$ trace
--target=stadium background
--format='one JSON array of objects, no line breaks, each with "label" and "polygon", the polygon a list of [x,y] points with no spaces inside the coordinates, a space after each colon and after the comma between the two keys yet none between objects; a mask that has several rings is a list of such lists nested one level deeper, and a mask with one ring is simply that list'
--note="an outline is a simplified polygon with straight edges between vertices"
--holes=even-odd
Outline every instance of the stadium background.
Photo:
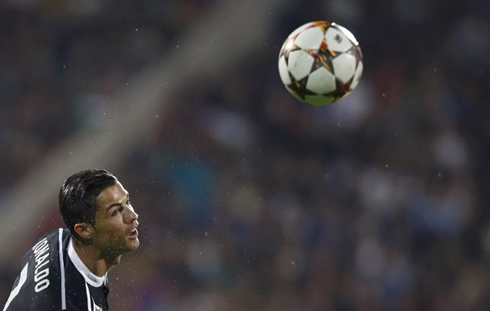
[{"label": "stadium background", "polygon": [[[6,301],[22,255],[45,231],[62,225],[55,200],[62,180],[75,171],[89,167],[104,167],[115,173],[131,193],[133,204],[140,216],[141,249],[123,257],[123,262],[110,273],[112,309],[120,310],[490,310],[489,108],[490,88],[490,2],[482,0],[455,1],[351,0],[347,1],[253,0],[238,4],[234,1],[204,0],[135,1],[7,0],[0,2],[0,249],[0,301]],[[277,72],[277,54],[285,37],[302,23],[322,19],[333,20],[353,31],[362,46],[366,70],[357,89],[340,104],[320,109],[299,104],[282,88]]]}]

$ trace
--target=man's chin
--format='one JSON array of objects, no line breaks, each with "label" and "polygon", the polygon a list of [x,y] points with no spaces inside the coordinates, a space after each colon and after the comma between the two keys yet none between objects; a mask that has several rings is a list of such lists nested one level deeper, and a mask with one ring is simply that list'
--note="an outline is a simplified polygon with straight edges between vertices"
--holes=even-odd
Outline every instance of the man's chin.
[{"label": "man's chin", "polygon": [[132,239],[129,244],[128,247],[128,251],[132,251],[138,248],[140,244],[140,243],[139,239],[135,238],[137,239]]}]

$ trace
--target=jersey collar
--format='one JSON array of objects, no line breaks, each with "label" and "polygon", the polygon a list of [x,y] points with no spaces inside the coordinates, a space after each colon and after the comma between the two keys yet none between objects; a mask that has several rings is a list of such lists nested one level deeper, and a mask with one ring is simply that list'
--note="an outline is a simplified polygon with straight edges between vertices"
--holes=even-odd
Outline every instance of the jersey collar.
[{"label": "jersey collar", "polygon": [[72,240],[70,239],[68,247],[68,255],[71,260],[76,268],[82,275],[88,284],[94,287],[99,287],[103,285],[106,281],[107,277],[107,272],[104,276],[100,277],[94,274],[87,268],[78,255],[74,249],[72,244]]}]

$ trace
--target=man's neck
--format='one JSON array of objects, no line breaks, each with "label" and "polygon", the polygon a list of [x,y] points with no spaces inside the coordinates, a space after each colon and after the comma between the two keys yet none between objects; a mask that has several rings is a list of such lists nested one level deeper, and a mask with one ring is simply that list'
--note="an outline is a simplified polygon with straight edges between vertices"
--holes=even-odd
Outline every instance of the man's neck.
[{"label": "man's neck", "polygon": [[112,256],[104,255],[101,250],[92,245],[86,245],[72,239],[72,244],[75,251],[78,256],[85,266],[95,275],[100,277],[105,275],[112,267],[120,263],[121,255],[116,256]]}]

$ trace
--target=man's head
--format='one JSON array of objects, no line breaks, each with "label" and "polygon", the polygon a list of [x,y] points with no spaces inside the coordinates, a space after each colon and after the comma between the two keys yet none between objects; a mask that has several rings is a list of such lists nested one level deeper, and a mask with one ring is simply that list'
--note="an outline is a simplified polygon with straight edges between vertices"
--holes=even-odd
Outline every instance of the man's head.
[{"label": "man's head", "polygon": [[60,190],[59,197],[59,203],[60,211],[65,222],[74,237],[78,239],[78,235],[74,231],[74,226],[78,223],[87,223],[95,226],[95,217],[97,210],[96,198],[104,189],[117,183],[117,178],[105,170],[99,169],[88,169],[72,175],[64,182]]},{"label": "man's head", "polygon": [[136,248],[139,244],[137,237],[138,216],[130,204],[128,193],[114,175],[102,169],[91,169],[82,171],[71,176],[65,181],[60,190],[59,197],[60,212],[73,237],[78,241],[87,242],[103,250],[115,253],[122,253]]}]

